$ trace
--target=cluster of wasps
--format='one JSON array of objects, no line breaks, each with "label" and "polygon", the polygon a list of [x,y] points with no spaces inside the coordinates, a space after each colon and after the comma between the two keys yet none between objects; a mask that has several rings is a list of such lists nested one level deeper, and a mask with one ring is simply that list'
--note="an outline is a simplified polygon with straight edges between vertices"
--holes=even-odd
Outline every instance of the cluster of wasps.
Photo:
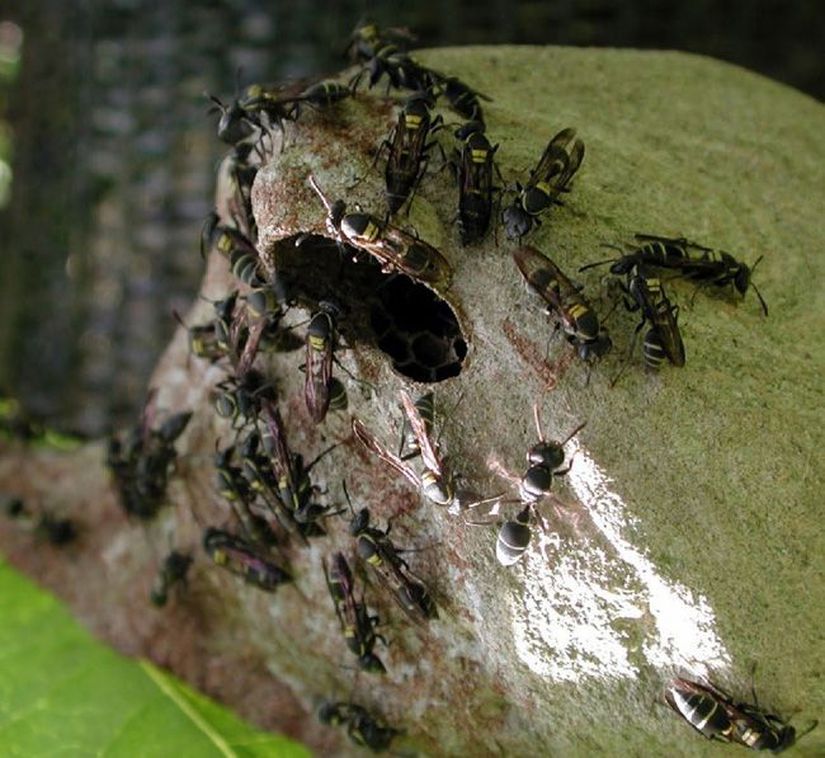
[{"label": "cluster of wasps", "polygon": [[[228,222],[213,214],[202,229],[201,253],[218,250],[241,285],[215,304],[212,321],[187,328],[192,355],[227,367],[227,375],[214,389],[214,411],[230,422],[237,439],[228,447],[215,446],[216,488],[237,529],[204,526],[203,547],[212,562],[260,591],[271,592],[295,580],[284,556],[288,544],[305,545],[328,534],[332,517],[347,514],[357,569],[340,549],[323,558],[321,566],[343,641],[359,670],[376,676],[387,672],[377,647],[388,643],[378,630],[382,622],[366,601],[367,577],[388,593],[407,618],[419,628],[440,617],[434,596],[390,537],[391,522],[383,530],[373,524],[369,508],[354,509],[344,482],[345,508],[330,503],[312,477],[313,467],[334,445],[309,462],[289,446],[277,386],[255,364],[260,352],[305,349],[304,399],[310,421],[321,424],[329,412],[347,409],[346,387],[332,373],[344,309],[331,299],[319,302],[301,338],[283,318],[295,303],[290,282],[262,271],[251,201],[252,182],[273,148],[273,134],[301,116],[303,108],[329,110],[356,94],[362,83],[371,89],[387,78],[387,87],[412,91],[399,108],[397,122],[377,151],[375,162],[383,160],[387,213],[348,212],[344,199],[332,200],[312,175],[306,178],[325,208],[327,233],[341,246],[379,264],[385,273],[400,273],[440,293],[449,288],[454,270],[439,250],[390,220],[411,203],[437,149],[458,185],[457,227],[462,246],[482,242],[496,220],[509,240],[518,242],[512,258],[531,291],[538,294],[575,353],[586,363],[605,356],[613,346],[606,329],[580,287],[538,249],[521,243],[553,206],[560,205],[582,163],[586,149],[572,127],[553,135],[526,182],[498,188],[497,150],[487,136],[481,101],[490,99],[458,79],[419,64],[406,50],[414,37],[405,29],[381,29],[369,23],[355,30],[345,52],[358,69],[348,86],[326,81],[284,86],[252,85],[229,105],[212,96],[218,119],[218,137],[232,147],[227,164],[233,187]],[[403,389],[399,395],[403,418],[396,452],[354,416],[350,424],[354,439],[434,504],[469,520],[468,512],[487,502],[520,504],[517,515],[499,523],[495,554],[503,566],[514,566],[528,551],[541,502],[552,499],[553,482],[571,470],[565,447],[586,425],[580,424],[561,441],[545,439],[536,405],[533,413],[538,439],[527,451],[525,472],[516,476],[497,464],[496,472],[516,489],[516,498],[483,497],[465,489],[434,436],[435,400],[432,392],[414,399]],[[753,287],[767,316],[767,306],[751,280],[752,268],[725,253],[682,239],[638,234],[635,247],[619,257],[581,268],[610,263],[627,308],[641,315],[644,361],[649,368],[685,365],[685,352],[678,326],[678,308],[670,302],[655,269],[668,270],[703,285],[732,289],[742,295]],[[795,729],[758,706],[738,702],[714,685],[675,678],[666,689],[666,702],[698,731],[710,738],[778,752],[794,743]],[[156,513],[169,463],[151,465],[154,486],[147,505],[141,504],[135,474],[152,450],[166,455],[188,420],[182,413],[154,432],[142,423],[139,445],[113,443],[109,460],[129,515],[148,518]],[[400,731],[351,701],[327,701],[317,714],[322,723],[343,726],[354,743],[378,752],[388,749]],[[162,606],[175,586],[184,583],[193,557],[174,550],[164,560],[152,590],[151,601]],[[464,120],[453,131],[456,144],[449,158],[434,135],[446,124],[433,110],[441,97]]]}]

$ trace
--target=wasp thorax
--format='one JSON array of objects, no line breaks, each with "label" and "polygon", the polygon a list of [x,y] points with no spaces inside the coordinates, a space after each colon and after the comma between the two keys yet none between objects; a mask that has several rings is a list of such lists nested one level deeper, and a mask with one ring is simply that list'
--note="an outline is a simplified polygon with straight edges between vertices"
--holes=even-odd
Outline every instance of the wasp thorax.
[{"label": "wasp thorax", "polygon": [[544,496],[550,491],[552,484],[552,470],[543,465],[539,464],[530,466],[523,476],[519,488],[519,496],[524,501],[534,501]]},{"label": "wasp thorax", "polygon": [[349,213],[342,217],[340,221],[340,229],[342,234],[349,239],[373,238],[378,231],[378,227],[373,217],[365,213]]},{"label": "wasp thorax", "polygon": [[564,451],[562,447],[558,442],[552,441],[541,441],[530,448],[527,454],[527,461],[532,465],[540,465],[548,468],[552,470],[560,467],[564,461]]},{"label": "wasp thorax", "polygon": [[582,340],[594,340],[599,336],[600,326],[597,316],[593,310],[587,309],[576,314],[575,322],[576,336]]},{"label": "wasp thorax", "polygon": [[368,508],[363,508],[352,519],[350,526],[350,532],[352,535],[356,535],[364,531],[369,526],[370,516]]}]

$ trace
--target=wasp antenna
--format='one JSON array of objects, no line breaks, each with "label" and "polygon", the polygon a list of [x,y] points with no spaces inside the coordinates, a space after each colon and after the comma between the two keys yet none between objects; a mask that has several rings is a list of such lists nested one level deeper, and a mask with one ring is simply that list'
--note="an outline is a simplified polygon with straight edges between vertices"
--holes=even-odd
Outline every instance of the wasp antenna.
[{"label": "wasp antenna", "polygon": [[316,180],[313,174],[309,174],[308,181],[313,190],[316,192],[324,205],[328,213],[331,213],[332,209],[332,205],[321,189]]},{"label": "wasp antenna", "polygon": [[[613,258],[610,259],[606,259],[595,262],[583,266],[578,269],[579,273],[580,272],[599,266],[615,262],[619,259]],[[614,246],[603,243],[603,246],[610,247],[616,249],[621,249]]]},{"label": "wasp antenna", "polygon": [[758,289],[755,284],[751,280],[750,285],[756,293],[759,300],[765,317],[769,316],[768,315],[768,309],[767,305]]},{"label": "wasp antenna", "polygon": [[342,486],[349,509],[354,518],[355,512],[351,502],[350,496],[349,496],[346,484],[346,480],[342,480]]},{"label": "wasp antenna", "polygon": [[561,444],[563,446],[572,439],[586,426],[587,422],[585,421],[578,425],[565,439]]},{"label": "wasp antenna", "polygon": [[538,401],[533,406],[533,410],[534,420],[539,440],[543,441],[543,433],[541,427],[539,412]]}]

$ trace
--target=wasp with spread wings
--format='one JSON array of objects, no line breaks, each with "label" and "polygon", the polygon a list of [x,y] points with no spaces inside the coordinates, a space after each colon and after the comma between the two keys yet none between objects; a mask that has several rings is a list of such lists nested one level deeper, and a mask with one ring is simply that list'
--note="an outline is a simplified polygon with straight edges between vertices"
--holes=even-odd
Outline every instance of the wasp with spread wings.
[{"label": "wasp with spread wings", "polygon": [[583,142],[577,138],[575,129],[567,128],[552,137],[539,162],[532,172],[526,186],[516,184],[517,195],[512,204],[503,211],[502,219],[508,239],[521,238],[531,230],[534,224],[540,224],[539,215],[553,203],[558,203],[558,196],[563,192],[569,191],[569,184],[582,163],[585,150]]},{"label": "wasp with spread wings", "polygon": [[366,427],[359,419],[353,417],[352,428],[357,439],[368,449],[406,478],[417,489],[434,504],[442,506],[454,506],[456,497],[452,474],[447,470],[435,444],[431,441],[427,423],[407,392],[402,390],[400,394],[402,403],[412,434],[415,438],[424,466],[424,471],[419,475],[407,461],[387,449]]}]

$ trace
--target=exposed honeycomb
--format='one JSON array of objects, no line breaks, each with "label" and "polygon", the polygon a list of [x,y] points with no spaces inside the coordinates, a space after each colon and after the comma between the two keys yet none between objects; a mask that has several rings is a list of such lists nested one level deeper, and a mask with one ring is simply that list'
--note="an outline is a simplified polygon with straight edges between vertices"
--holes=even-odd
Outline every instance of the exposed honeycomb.
[{"label": "exposed honeycomb", "polygon": [[427,287],[402,274],[383,274],[378,263],[359,255],[357,262],[353,260],[354,251],[340,247],[332,240],[321,237],[308,237],[296,247],[293,240],[284,240],[273,253],[271,263],[290,290],[290,296],[301,305],[313,310],[322,300],[333,300],[341,305],[344,313],[338,325],[348,344],[372,343],[390,358],[395,371],[418,382],[438,382],[459,375],[467,352],[467,343],[455,313],[448,303]]}]

